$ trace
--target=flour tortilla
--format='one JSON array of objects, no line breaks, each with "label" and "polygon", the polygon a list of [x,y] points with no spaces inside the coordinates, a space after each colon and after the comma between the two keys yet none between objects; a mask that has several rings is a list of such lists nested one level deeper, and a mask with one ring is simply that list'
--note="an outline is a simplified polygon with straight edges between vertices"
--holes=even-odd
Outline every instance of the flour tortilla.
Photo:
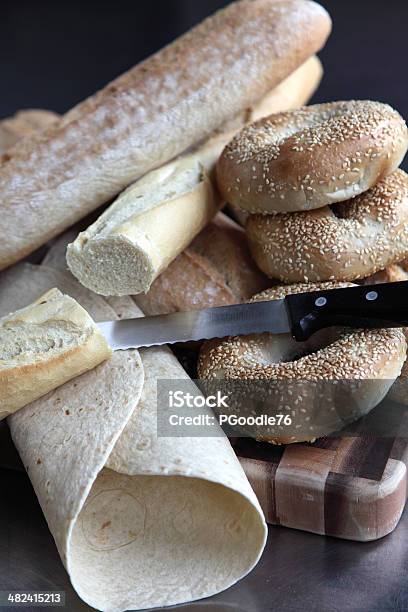
[{"label": "flour tortilla", "polygon": [[[187,375],[167,348],[151,348],[138,351],[118,352],[107,362],[22,409],[8,420],[15,444],[25,465],[74,588],[85,602],[97,609],[112,612],[176,604],[210,596],[230,586],[250,571],[261,555],[266,539],[266,524],[258,502],[228,441],[224,436],[212,438],[158,438],[156,431],[156,390],[158,378],[186,379]],[[0,315],[14,310],[51,286],[57,286],[83,304],[95,320],[141,314],[130,298],[106,301],[79,286],[69,274],[48,268],[23,264],[0,276]]]}]

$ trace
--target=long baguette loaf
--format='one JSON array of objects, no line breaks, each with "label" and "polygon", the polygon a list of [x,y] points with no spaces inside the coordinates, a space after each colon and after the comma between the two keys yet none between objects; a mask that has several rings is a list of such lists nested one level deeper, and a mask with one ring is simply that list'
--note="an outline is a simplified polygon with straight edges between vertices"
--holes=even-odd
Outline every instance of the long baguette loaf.
[{"label": "long baguette loaf", "polygon": [[244,230],[220,212],[215,218],[195,239],[184,252],[180,254],[154,282],[148,293],[134,296],[136,302],[145,314],[152,315],[233,304],[247,300],[255,294],[270,286],[270,281],[258,270],[249,253]]},{"label": "long baguette loaf", "polygon": [[217,159],[237,128],[241,127],[246,120],[250,120],[305,102],[320,82],[322,71],[320,61],[314,57],[287,79],[287,88],[271,92],[234,121],[235,130],[218,134],[192,153],[149,173],[130,187],[84,232],[68,247],[67,260],[70,269],[83,285],[102,295],[136,295],[148,291],[154,281],[162,272],[183,250],[214,215],[221,204],[218,193],[212,186],[211,176]]},{"label": "long baguette loaf", "polygon": [[32,135],[41,130],[48,128],[57,124],[59,116],[53,112],[39,109],[26,109],[18,112],[13,116],[0,121],[0,156],[17,143],[21,139]]},{"label": "long baguette loaf", "polygon": [[[283,109],[289,110],[303,104],[315,91],[321,79],[323,72],[321,63],[317,56],[312,56],[303,64],[276,87],[264,96],[258,103],[241,113],[233,119],[226,122],[222,127],[222,133],[234,129],[239,129],[246,123],[253,122],[269,113],[279,112]],[[0,156],[22,139],[31,136],[40,131],[56,125],[61,119],[60,115],[51,111],[42,109],[24,109],[7,118],[0,120]]]},{"label": "long baguette loaf", "polygon": [[71,379],[95,367],[111,356],[111,351],[106,341],[88,314],[75,300],[56,289],[52,289],[28,307],[0,319],[0,419],[4,418],[31,402]]},{"label": "long baguette loaf", "polygon": [[[244,236],[234,224],[228,223],[230,229],[225,236],[228,244],[232,235],[236,235],[237,252],[236,257],[232,257],[230,264],[242,270],[241,278],[250,278],[244,271],[250,268],[252,280],[249,284],[251,291],[235,291],[225,285],[225,278],[215,270],[221,266],[209,264],[205,255],[201,256],[194,248],[185,250],[179,257],[176,265],[163,274],[163,282],[167,287],[173,274],[185,278],[191,276],[191,291],[185,292],[185,298],[181,296],[183,283],[176,281],[177,290],[173,299],[164,287],[161,289],[160,277],[154,282],[144,301],[142,293],[140,297],[146,308],[146,313],[168,312],[172,309],[180,309],[182,304],[192,306],[196,303],[202,307],[213,304],[234,303],[262,290],[266,278],[256,268],[249,256]],[[314,55],[280,85],[225,127],[238,129],[247,121],[251,121],[265,114],[281,111],[304,104],[319,85],[323,71],[319,59]],[[156,190],[156,177],[168,177],[172,199],[175,200],[175,194],[181,183],[177,181],[176,164],[172,163],[169,166],[153,172],[151,178],[146,177],[137,183],[139,190],[132,192],[139,197],[142,190],[148,202],[152,203],[160,199]],[[61,269],[66,269],[66,246],[77,238],[76,229],[71,229],[58,238],[43,260],[46,265],[55,266]],[[221,253],[224,234],[223,227],[202,232],[209,239],[215,231],[220,240],[215,240],[216,249]],[[197,228],[195,214],[191,227],[186,221],[185,215],[179,213],[177,218],[182,220],[184,232],[193,238],[192,231]],[[229,137],[229,132],[221,135],[217,146],[219,150]],[[226,217],[219,214],[215,226],[226,225]],[[100,226],[99,222],[83,235],[92,240],[93,230]],[[156,214],[160,215],[158,226],[167,229],[158,207]],[[207,294],[208,300],[195,299],[201,291]],[[136,197],[136,210],[142,208],[140,198]],[[212,163],[218,154],[218,150],[209,157]],[[201,194],[212,194],[209,190],[201,190]],[[200,158],[201,164],[207,160],[202,154]],[[180,250],[180,244],[174,243],[175,250]],[[156,227],[151,226],[150,231],[156,233]],[[114,216],[107,212],[106,217],[110,219]],[[207,203],[204,198],[199,209]],[[181,205],[186,204],[186,199],[181,199]],[[121,213],[123,219],[126,206]],[[178,206],[173,200],[172,207]],[[160,296],[162,289],[166,295]],[[128,195],[134,190],[128,189]],[[147,307],[151,301],[152,308]],[[194,205],[192,197],[190,205]],[[218,141],[212,139],[213,144]]]},{"label": "long baguette loaf", "polygon": [[161,51],[145,61],[72,110],[57,126],[21,142],[7,155],[0,168],[0,268],[5,268],[20,259],[117,194],[140,176],[168,161],[208,136],[225,122],[259,99],[323,46],[331,27],[330,17],[323,8],[309,0],[243,0],[228,6]]},{"label": "long baguette loaf", "polygon": [[154,280],[208,223],[214,217],[222,202],[210,174],[224,146],[231,136],[219,135],[194,152],[151,172],[124,191],[114,203],[102,214],[100,218],[78,237],[67,249],[67,263],[72,272],[84,286],[102,295],[129,295],[148,291]]}]

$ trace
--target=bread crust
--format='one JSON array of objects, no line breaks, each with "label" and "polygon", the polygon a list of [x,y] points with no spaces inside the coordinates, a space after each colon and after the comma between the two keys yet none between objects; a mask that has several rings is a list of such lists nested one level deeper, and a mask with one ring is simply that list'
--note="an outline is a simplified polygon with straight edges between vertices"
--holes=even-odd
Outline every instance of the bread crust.
[{"label": "bread crust", "polygon": [[235,303],[248,300],[255,294],[269,287],[271,283],[257,267],[250,254],[244,231],[233,221],[224,214],[219,213],[214,220],[192,243],[189,248],[199,255],[206,258],[211,265],[220,272],[227,287],[233,292]]},{"label": "bread crust", "polygon": [[0,268],[4,268],[19,260],[96,208],[109,200],[142,175],[168,161],[208,136],[228,119],[254,103],[323,46],[331,29],[330,17],[323,8],[308,0],[241,0],[214,15],[170,45],[114,81],[104,89],[69,112],[57,126],[23,141],[14,148],[0,167]]},{"label": "bread crust", "polygon": [[249,212],[263,214],[308,211],[339,202],[343,202],[364,192],[398,168],[407,151],[408,143],[408,129],[402,117],[388,105],[370,101],[349,101],[315,105],[292,111],[273,115],[244,128],[225,149],[217,165],[218,184],[224,199]]},{"label": "bread crust", "polygon": [[0,319],[0,419],[5,418],[24,406],[75,377],[93,368],[111,356],[111,351],[105,339],[88,314],[75,300],[56,289],[52,289],[42,296],[32,305]]},{"label": "bread crust", "polygon": [[403,170],[398,170],[370,190],[350,201],[337,205],[334,210],[328,207],[317,210],[279,215],[253,215],[248,218],[246,226],[248,240],[252,254],[259,267],[268,276],[286,283],[330,281],[351,281],[364,278],[408,257],[408,176]]},{"label": "bread crust", "polygon": [[[198,367],[199,377],[206,380],[229,381],[230,385],[223,392],[229,392],[229,404],[231,411],[244,415],[252,414],[251,407],[241,395],[246,386],[233,386],[230,381],[249,381],[255,385],[257,407],[262,406],[261,413],[271,415],[288,414],[292,420],[289,426],[262,427],[251,430],[257,439],[278,444],[286,444],[310,440],[330,434],[366,414],[382,400],[401,371],[406,355],[406,341],[402,331],[393,329],[352,332],[325,330],[305,343],[296,343],[290,335],[256,334],[246,337],[237,337],[211,341],[205,344],[201,351]],[[325,283],[321,284],[303,284],[274,287],[254,297],[252,301],[280,299],[290,294],[333,289],[352,285],[345,283]],[[338,404],[339,385],[330,386],[330,381],[342,382],[342,401]],[[316,401],[320,396],[325,398],[323,405]],[[236,403],[230,403],[233,396]]]},{"label": "bread crust", "polygon": [[257,268],[250,255],[244,232],[239,226],[220,212],[211,223],[198,235],[184,252],[180,254],[154,282],[147,293],[133,297],[145,314],[152,315],[235,304],[248,299],[254,294],[266,288],[271,283]]}]

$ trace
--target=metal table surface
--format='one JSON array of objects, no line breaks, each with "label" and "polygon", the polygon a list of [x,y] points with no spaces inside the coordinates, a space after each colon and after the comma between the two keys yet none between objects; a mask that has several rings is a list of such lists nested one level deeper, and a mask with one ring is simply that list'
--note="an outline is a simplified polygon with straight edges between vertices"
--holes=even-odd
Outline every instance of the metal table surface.
[{"label": "metal table surface", "polygon": [[[408,550],[407,546],[408,526],[408,512],[406,512],[395,533],[380,541],[368,543],[357,543],[338,540],[277,527],[270,527],[268,543],[265,553],[256,569],[246,578],[229,590],[210,599],[174,608],[186,612],[265,612],[269,610],[318,612],[356,611],[363,612],[408,611]],[[72,588],[27,475],[23,472],[0,469],[0,590],[64,590],[66,594],[66,605],[55,609],[73,612],[80,612],[91,609],[80,600]],[[23,609],[35,611],[41,609],[28,606]]]}]

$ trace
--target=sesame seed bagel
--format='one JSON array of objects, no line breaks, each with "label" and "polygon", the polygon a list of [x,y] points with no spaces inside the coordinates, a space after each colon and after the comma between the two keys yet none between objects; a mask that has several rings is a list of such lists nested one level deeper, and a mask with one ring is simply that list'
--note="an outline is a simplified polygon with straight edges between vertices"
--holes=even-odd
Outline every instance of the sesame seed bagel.
[{"label": "sesame seed bagel", "polygon": [[408,129],[402,117],[388,105],[370,101],[349,101],[316,105],[269,116],[243,129],[225,148],[217,166],[217,177],[220,190],[225,200],[247,212],[263,214],[293,212],[317,209],[330,204],[345,201],[362,193],[399,167],[408,147]]},{"label": "sesame seed bagel", "polygon": [[[366,414],[382,400],[401,371],[406,355],[406,340],[401,330],[376,330],[352,332],[336,329],[328,329],[320,332],[304,343],[298,343],[289,335],[258,334],[245,337],[232,337],[205,343],[200,354],[198,370],[201,379],[215,381],[221,386],[228,385],[230,410],[241,415],[253,412],[253,405],[249,406],[240,381],[256,382],[256,410],[269,415],[285,414],[290,416],[292,421],[290,425],[259,427],[250,432],[256,439],[283,444],[313,440],[338,430]],[[279,299],[291,294],[353,286],[349,283],[321,283],[274,287],[254,297],[251,301],[261,301]],[[235,392],[231,380],[240,382]]]},{"label": "sesame seed bagel", "polygon": [[408,175],[401,170],[397,170],[370,190],[349,202],[308,212],[279,215],[253,215],[248,218],[246,225],[247,236],[252,254],[260,269],[270,277],[288,283],[329,281],[327,280],[351,281],[369,276],[408,256]]}]

